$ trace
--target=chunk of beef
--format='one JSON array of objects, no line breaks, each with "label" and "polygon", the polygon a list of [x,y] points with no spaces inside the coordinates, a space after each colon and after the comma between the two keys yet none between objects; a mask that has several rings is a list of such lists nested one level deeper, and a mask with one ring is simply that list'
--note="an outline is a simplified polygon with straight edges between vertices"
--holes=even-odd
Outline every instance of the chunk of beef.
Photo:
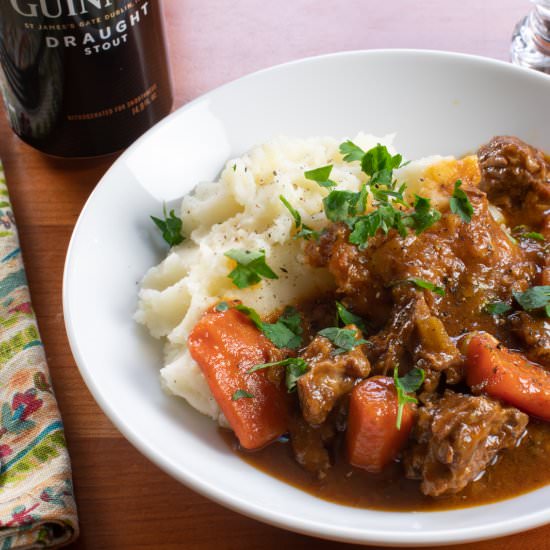
[{"label": "chunk of beef", "polygon": [[302,417],[296,416],[291,421],[289,430],[291,443],[294,455],[297,462],[308,471],[314,474],[319,478],[325,477],[328,470],[331,466],[329,451],[326,446],[333,438],[335,434],[333,426],[329,424],[321,426],[312,426],[306,422]]},{"label": "chunk of beef", "polygon": [[442,321],[436,316],[432,314],[422,296],[416,301],[415,310],[416,341],[413,353],[413,359],[417,367],[423,369],[426,375],[424,385],[424,390],[430,392],[435,391],[439,383],[441,373],[445,372],[446,382],[450,384],[457,384],[463,379],[463,358],[458,348],[448,334]]},{"label": "chunk of beef", "polygon": [[[370,370],[370,363],[361,346],[357,346],[347,353],[334,354],[336,349],[330,340],[322,336],[316,336],[300,355],[308,363],[309,371],[298,379],[297,388],[304,419],[311,425],[318,425],[323,423],[339,399],[352,389],[357,379],[368,377]],[[357,339],[362,338],[361,332],[353,324],[345,328],[356,330]]]},{"label": "chunk of beef", "polygon": [[537,272],[537,266],[520,247],[512,242],[490,213],[485,195],[471,187],[467,192],[474,209],[474,214],[470,223],[465,223],[456,215],[446,210],[440,221],[418,236],[410,232],[405,238],[392,230],[386,235],[379,233],[369,241],[364,251],[349,243],[349,230],[344,224],[333,224],[318,242],[309,242],[307,250],[311,263],[328,267],[334,276],[338,294],[354,306],[354,311],[363,316],[377,328],[385,327],[393,315],[392,308],[396,301],[396,292],[405,287],[412,287],[411,278],[420,278],[445,288],[445,296],[440,296],[429,291],[422,291],[431,313],[439,318],[450,336],[458,336],[464,329],[471,330],[476,328],[480,312],[488,300],[506,300],[514,290],[522,291],[531,286]]},{"label": "chunk of beef", "polygon": [[481,475],[492,462],[500,450],[515,447],[524,433],[528,422],[528,416],[512,407],[505,407],[488,397],[464,395],[447,390],[441,398],[433,399],[418,410],[418,420],[412,434],[416,442],[405,454],[405,466],[407,478],[422,480],[421,489],[424,494],[434,496],[457,493]]},{"label": "chunk of beef", "polygon": [[313,426],[307,423],[301,415],[295,415],[291,420],[289,428],[290,439],[295,459],[304,469],[314,474],[320,479],[324,478],[332,464],[331,459],[333,448],[337,441],[337,433],[346,431],[349,400],[345,396],[332,411],[324,423],[318,426]]},{"label": "chunk of beef", "polygon": [[409,359],[418,367],[423,369],[426,374],[424,385],[424,391],[432,392],[436,390],[442,372],[446,372],[446,381],[452,385],[461,381],[463,377],[462,366],[463,362],[461,353],[448,334],[442,321],[432,314],[423,295],[410,287],[402,287],[398,294],[394,291],[395,304],[386,327],[369,339],[370,346],[366,349],[375,373],[385,375],[392,372],[396,365],[401,365]]},{"label": "chunk of beef", "polygon": [[384,376],[392,372],[395,366],[401,364],[403,358],[407,352],[415,326],[415,319],[416,303],[419,297],[415,291],[410,291],[408,300],[399,299],[398,302],[391,311],[389,319],[385,327],[380,331],[369,339],[370,344],[367,349],[367,353],[376,373]]},{"label": "chunk of beef", "polygon": [[375,248],[385,241],[379,237],[371,239],[368,250],[363,251],[349,242],[349,229],[343,222],[330,225],[317,241],[309,241],[306,247],[307,256],[310,264],[317,267],[327,267],[335,279],[338,294],[348,303],[353,305],[354,312],[366,317],[376,325],[381,326],[386,322],[392,308],[391,292],[384,288],[383,281],[374,281],[375,275],[370,265],[372,252]]},{"label": "chunk of beef", "polygon": [[535,362],[550,368],[550,321],[544,318],[535,317],[525,312],[516,312],[508,318],[513,331],[522,341],[526,348],[525,355],[530,359]]},{"label": "chunk of beef", "polygon": [[541,223],[544,212],[550,208],[550,167],[544,154],[540,151],[515,137],[507,136],[498,136],[479,149],[478,156],[481,173],[480,189],[486,192],[490,201],[504,209],[508,215],[514,215],[519,210],[524,210],[529,217],[530,225],[537,225]]}]

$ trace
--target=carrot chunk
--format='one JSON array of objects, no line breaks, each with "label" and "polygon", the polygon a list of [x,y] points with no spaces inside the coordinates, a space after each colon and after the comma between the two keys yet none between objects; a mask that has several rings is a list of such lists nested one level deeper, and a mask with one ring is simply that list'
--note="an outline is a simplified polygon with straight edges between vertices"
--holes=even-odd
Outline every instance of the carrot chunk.
[{"label": "carrot chunk", "polygon": [[476,391],[482,392],[516,407],[526,413],[540,418],[550,422],[550,373],[540,366],[524,358],[521,354],[510,351],[501,345],[498,340],[488,333],[480,332],[472,335],[467,343],[466,357],[467,384]]},{"label": "carrot chunk", "polygon": [[276,349],[273,345],[252,323],[244,314],[234,309],[229,309],[222,312],[211,310],[205,313],[191,332],[188,339],[188,347],[193,358],[199,365],[204,374],[213,395],[236,435],[242,447],[250,450],[260,448],[271,442],[287,431],[289,414],[289,400],[285,389],[277,386],[268,379],[264,370],[248,373],[246,372],[254,366],[271,360],[270,352]]},{"label": "carrot chunk", "polygon": [[398,402],[397,392],[392,377],[376,376],[365,380],[355,386],[351,393],[346,438],[348,457],[351,464],[373,473],[380,472],[389,462],[393,460],[406,443],[414,422],[415,408],[409,403],[404,406],[400,430],[397,428]]}]

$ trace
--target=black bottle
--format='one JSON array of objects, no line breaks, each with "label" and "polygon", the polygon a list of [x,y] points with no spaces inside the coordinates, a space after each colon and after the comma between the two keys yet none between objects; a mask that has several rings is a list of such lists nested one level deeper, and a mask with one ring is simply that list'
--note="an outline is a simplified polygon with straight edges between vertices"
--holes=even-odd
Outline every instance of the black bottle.
[{"label": "black bottle", "polygon": [[169,113],[172,105],[172,94],[159,0],[0,0],[0,87],[12,128],[24,141],[39,150],[51,155],[67,157],[82,157],[102,155],[125,148],[152,125]]}]

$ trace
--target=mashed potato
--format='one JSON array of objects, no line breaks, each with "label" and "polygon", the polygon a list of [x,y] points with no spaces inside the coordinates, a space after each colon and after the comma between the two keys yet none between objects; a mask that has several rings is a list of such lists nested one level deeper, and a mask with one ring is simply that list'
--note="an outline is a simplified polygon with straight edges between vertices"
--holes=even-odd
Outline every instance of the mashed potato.
[{"label": "mashed potato", "polygon": [[[159,265],[150,269],[143,279],[135,319],[146,326],[154,337],[165,340],[165,356],[161,376],[162,385],[167,392],[184,398],[195,409],[223,423],[220,411],[198,366],[187,351],[186,342],[189,333],[205,310],[221,299],[238,299],[265,315],[286,305],[330,289],[334,283],[326,270],[311,267],[305,262],[301,240],[292,239],[294,222],[279,198],[283,194],[300,213],[305,224],[317,230],[328,224],[323,212],[322,200],[329,192],[304,176],[304,171],[333,163],[331,178],[338,183],[338,189],[358,191],[366,178],[358,163],[345,163],[339,151],[341,141],[331,138],[294,139],[277,138],[226,164],[218,182],[199,184],[193,192],[182,199],[181,214],[186,241],[171,249],[166,259]],[[237,289],[227,276],[234,263],[223,254],[232,248],[265,250],[266,262],[280,277],[275,280],[264,280],[251,288]],[[394,173],[398,181],[408,181],[408,194],[418,193],[427,184],[423,174],[439,157],[431,157],[410,164]],[[381,142],[391,151],[392,135],[381,138],[359,133],[352,141],[366,151]],[[430,196],[437,195],[436,185],[432,185]]]}]

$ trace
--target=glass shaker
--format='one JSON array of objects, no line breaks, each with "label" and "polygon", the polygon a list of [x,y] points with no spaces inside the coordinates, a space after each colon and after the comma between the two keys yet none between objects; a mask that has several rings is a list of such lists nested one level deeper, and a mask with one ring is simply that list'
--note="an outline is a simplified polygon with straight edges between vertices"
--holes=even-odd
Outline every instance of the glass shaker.
[{"label": "glass shaker", "polygon": [[534,6],[531,12],[517,24],[512,38],[511,51],[512,62],[518,65],[538,70],[545,73],[550,74],[550,0],[531,0]]}]

